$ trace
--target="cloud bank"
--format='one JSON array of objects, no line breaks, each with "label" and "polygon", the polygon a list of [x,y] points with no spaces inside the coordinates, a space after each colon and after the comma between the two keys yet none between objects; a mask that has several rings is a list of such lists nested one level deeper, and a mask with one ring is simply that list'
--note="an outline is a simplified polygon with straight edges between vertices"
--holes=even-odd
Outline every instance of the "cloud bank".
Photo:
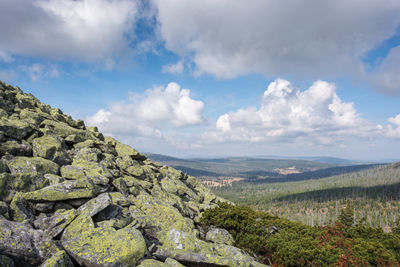
[{"label": "cloud bank", "polygon": [[143,95],[133,94],[130,96],[129,101],[117,103],[110,105],[109,109],[101,109],[94,115],[86,119],[87,124],[98,126],[104,132],[113,135],[142,136],[161,138],[163,134],[162,131],[172,129],[184,127],[204,123],[203,114],[204,106],[204,102],[190,98],[190,90],[181,88],[177,83],[169,83],[167,87],[156,87],[152,89],[148,89]]},{"label": "cloud bank", "polygon": [[196,65],[195,74],[207,73],[219,78],[230,78],[255,72],[271,77],[280,77],[293,74],[314,79],[326,77],[349,75],[361,75],[364,70],[362,59],[363,54],[369,51],[394,34],[400,22],[400,0],[358,0],[350,1],[344,0],[330,1],[326,0],[290,1],[256,0],[250,2],[245,0],[206,0],[202,1],[192,0],[151,0],[157,12],[160,36],[169,50],[190,60]]},{"label": "cloud bank", "polygon": [[217,140],[225,140],[249,142],[261,142],[281,139],[292,142],[304,137],[317,144],[329,144],[351,136],[369,138],[379,136],[383,126],[373,124],[363,119],[354,107],[353,103],[343,102],[336,93],[336,88],[334,84],[322,81],[316,81],[307,90],[301,91],[291,85],[289,81],[278,79],[269,85],[262,98],[260,108],[250,107],[241,109],[221,115],[216,122],[216,131],[207,132],[205,135],[209,138]]},{"label": "cloud bank", "polygon": [[60,0],[35,0],[31,1],[19,0],[1,0],[0,5],[0,31],[2,35],[0,39],[0,60],[10,61],[13,55],[40,57],[57,60],[72,59],[89,62],[109,59],[120,54],[128,49],[130,41],[134,36],[134,26],[138,16],[138,1],[126,0],[86,0],[82,1]]}]

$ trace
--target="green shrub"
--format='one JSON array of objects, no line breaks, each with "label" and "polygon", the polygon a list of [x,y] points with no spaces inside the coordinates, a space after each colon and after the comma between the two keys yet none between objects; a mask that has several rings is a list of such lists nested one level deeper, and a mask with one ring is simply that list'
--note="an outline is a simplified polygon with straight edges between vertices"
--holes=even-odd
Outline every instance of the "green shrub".
[{"label": "green shrub", "polygon": [[258,257],[261,262],[278,266],[400,266],[400,237],[395,234],[384,233],[381,228],[372,228],[361,224],[353,225],[353,218],[344,221],[346,225],[342,223],[323,227],[312,227],[270,215],[264,212],[257,212],[248,207],[231,205],[226,203],[219,203],[219,207],[204,211],[202,222],[204,226],[212,225],[227,229],[235,239],[235,245]]}]

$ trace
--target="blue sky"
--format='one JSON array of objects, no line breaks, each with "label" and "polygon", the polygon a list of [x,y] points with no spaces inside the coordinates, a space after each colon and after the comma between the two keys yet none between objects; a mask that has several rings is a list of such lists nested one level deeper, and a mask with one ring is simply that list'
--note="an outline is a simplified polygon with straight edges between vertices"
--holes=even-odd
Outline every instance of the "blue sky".
[{"label": "blue sky", "polygon": [[142,151],[185,157],[192,156],[245,156],[268,155],[291,156],[333,156],[353,159],[376,160],[389,158],[400,159],[400,2],[396,0],[356,0],[352,1],[290,0],[286,1],[260,0],[247,1],[243,0],[80,0],[1,0],[0,8],[0,79],[35,95],[42,101],[60,109],[76,118],[84,119],[87,125],[96,125],[104,132]]}]

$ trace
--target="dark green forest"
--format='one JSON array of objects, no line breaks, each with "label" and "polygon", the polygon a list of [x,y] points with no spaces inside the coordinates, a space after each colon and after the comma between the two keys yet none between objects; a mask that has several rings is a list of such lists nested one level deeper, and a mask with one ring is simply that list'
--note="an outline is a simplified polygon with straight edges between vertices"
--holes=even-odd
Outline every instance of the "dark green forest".
[{"label": "dark green forest", "polygon": [[209,227],[213,226],[227,229],[234,238],[235,245],[245,250],[249,253],[257,257],[260,262],[274,266],[400,266],[400,230],[398,226],[393,233],[386,233],[379,227],[371,227],[366,225],[364,220],[353,222],[353,208],[349,201],[347,207],[340,211],[339,219],[335,224],[323,226],[309,226],[271,215],[266,212],[255,211],[249,207],[224,203],[219,203],[219,207],[205,211],[202,220],[203,227]]}]

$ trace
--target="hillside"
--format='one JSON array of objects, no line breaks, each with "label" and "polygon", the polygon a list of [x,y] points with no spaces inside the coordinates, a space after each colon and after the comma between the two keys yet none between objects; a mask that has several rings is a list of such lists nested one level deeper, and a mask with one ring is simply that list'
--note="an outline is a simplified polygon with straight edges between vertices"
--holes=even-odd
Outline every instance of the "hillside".
[{"label": "hillside", "polygon": [[226,201],[215,196],[196,179],[177,170],[154,162],[136,150],[112,138],[103,136],[95,127],[87,127],[82,120],[75,121],[60,110],[42,103],[32,95],[24,93],[18,88],[0,82],[0,266],[142,266],[263,266],[246,253],[232,245],[232,237],[225,230],[213,228],[206,231],[198,226],[203,211],[216,206],[217,201]]},{"label": "hillside", "polygon": [[271,180],[266,179],[261,182],[239,182],[230,187],[213,189],[216,194],[240,204],[248,205],[260,210],[264,210],[276,215],[282,216],[292,220],[296,220],[311,225],[324,225],[337,221],[338,215],[348,200],[351,200],[355,207],[356,214],[354,218],[355,222],[362,219],[370,226],[381,227],[388,232],[396,225],[400,212],[400,170],[399,163],[386,165],[371,167],[355,172],[349,172],[333,176],[314,179],[302,179],[294,180],[294,176],[281,180],[277,179]]},{"label": "hillside", "polygon": [[199,176],[203,179],[208,179],[222,177],[239,177],[247,179],[256,179],[281,176],[282,172],[291,170],[296,173],[300,173],[322,169],[336,166],[335,164],[331,164],[307,160],[281,159],[270,159],[258,158],[240,157],[218,158],[205,159],[203,158],[183,159],[157,154],[148,153],[147,156],[151,159],[173,167],[191,175]]}]

